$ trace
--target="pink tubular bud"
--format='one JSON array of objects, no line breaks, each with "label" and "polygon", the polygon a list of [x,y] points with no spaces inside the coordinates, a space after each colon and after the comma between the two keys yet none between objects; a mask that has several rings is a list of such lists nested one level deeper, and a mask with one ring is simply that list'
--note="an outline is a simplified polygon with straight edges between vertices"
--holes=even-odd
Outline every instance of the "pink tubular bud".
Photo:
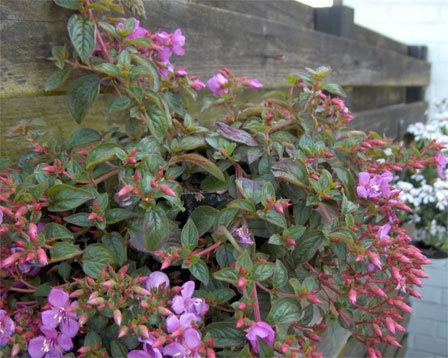
[{"label": "pink tubular bud", "polygon": [[382,269],[382,265],[378,254],[374,253],[371,251],[367,251],[367,256],[371,264],[372,264],[380,270]]},{"label": "pink tubular bud", "polygon": [[319,336],[313,332],[311,332],[305,331],[304,334],[305,336],[315,342],[319,342],[321,341],[321,337]]},{"label": "pink tubular bud", "polygon": [[135,188],[131,185],[126,185],[120,189],[118,193],[118,196],[123,196],[127,195],[133,191],[134,189]]},{"label": "pink tubular bud", "polygon": [[133,288],[133,291],[138,294],[143,295],[147,295],[148,297],[151,293],[147,290],[142,287],[138,286],[137,286]]},{"label": "pink tubular bud", "polygon": [[171,258],[167,258],[162,262],[161,269],[162,270],[163,270],[171,266]]},{"label": "pink tubular bud", "polygon": [[129,328],[127,327],[121,327],[118,334],[118,338],[121,338],[128,334]]},{"label": "pink tubular bud", "polygon": [[394,305],[400,310],[405,313],[411,313],[413,311],[412,307],[411,307],[402,301],[393,301]]},{"label": "pink tubular bud", "polygon": [[426,273],[421,270],[412,270],[412,274],[417,277],[420,278],[421,278],[425,279],[429,277]]},{"label": "pink tubular bud", "polygon": [[382,357],[381,353],[371,347],[367,347],[368,357],[369,358],[380,358]]},{"label": "pink tubular bud", "polygon": [[377,286],[371,286],[369,287],[371,291],[372,292],[376,295],[380,297],[387,297],[386,293],[381,289]]},{"label": "pink tubular bud", "polygon": [[28,232],[32,240],[36,239],[38,232],[37,225],[34,223],[30,223],[29,225]]},{"label": "pink tubular bud", "polygon": [[168,196],[175,197],[176,195],[175,193],[168,185],[164,184],[160,184],[159,187],[162,192],[166,195]]},{"label": "pink tubular bud", "polygon": [[4,268],[14,265],[20,257],[22,253],[18,252],[11,255],[4,259],[1,263],[1,267]]},{"label": "pink tubular bud", "polygon": [[37,255],[39,263],[43,265],[44,266],[48,265],[48,258],[46,253],[44,249],[40,248],[38,248],[37,251]]},{"label": "pink tubular bud", "polygon": [[236,328],[240,329],[245,326],[244,320],[243,318],[239,318],[236,323]]},{"label": "pink tubular bud", "polygon": [[396,339],[392,336],[384,336],[383,339],[383,341],[392,346],[397,347],[401,347],[401,346]]},{"label": "pink tubular bud", "polygon": [[88,220],[91,221],[95,221],[97,219],[98,215],[95,213],[90,213],[88,216]]},{"label": "pink tubular bud", "polygon": [[285,213],[284,212],[284,208],[283,205],[282,205],[279,203],[275,203],[274,206],[275,211],[276,211],[281,214]]},{"label": "pink tubular bud", "polygon": [[115,309],[117,310],[114,310],[113,314],[114,322],[119,326],[121,325],[122,321],[122,314],[120,310],[119,309]]},{"label": "pink tubular bud", "polygon": [[150,336],[149,331],[147,327],[143,325],[140,325],[138,328],[138,330],[142,338],[143,337],[144,339],[148,339]]},{"label": "pink tubular bud", "polygon": [[41,170],[49,174],[51,174],[55,173],[56,169],[54,166],[46,166],[41,169]]},{"label": "pink tubular bud", "polygon": [[315,296],[311,294],[310,294],[306,296],[306,300],[313,304],[323,304],[323,303],[320,299]]},{"label": "pink tubular bud", "polygon": [[381,337],[383,336],[382,331],[379,325],[375,323],[372,323],[372,329],[375,334],[377,337]]},{"label": "pink tubular bud", "polygon": [[168,309],[165,307],[159,306],[158,309],[157,309],[160,314],[164,316],[168,316],[173,315],[173,312],[172,312]]},{"label": "pink tubular bud", "polygon": [[385,325],[387,329],[391,334],[395,334],[396,330],[395,327],[395,323],[390,317],[386,317],[385,321]]},{"label": "pink tubular bud", "polygon": [[246,279],[243,277],[239,277],[237,281],[237,287],[241,290],[245,290],[246,288]]},{"label": "pink tubular bud", "polygon": [[348,300],[352,305],[356,304],[357,300],[357,293],[354,289],[350,289],[348,293]]},{"label": "pink tubular bud", "polygon": [[82,314],[79,318],[79,320],[78,321],[80,326],[83,326],[88,320],[88,315],[86,314]]},{"label": "pink tubular bud", "polygon": [[216,354],[214,350],[211,348],[207,348],[206,353],[206,358],[216,358]]},{"label": "pink tubular bud", "polygon": [[108,289],[112,287],[116,284],[116,281],[115,281],[111,279],[109,280],[108,280],[100,284],[105,288]]},{"label": "pink tubular bud", "polygon": [[420,293],[413,289],[408,289],[408,291],[409,295],[410,295],[418,299],[421,299],[422,297],[422,295]]},{"label": "pink tubular bud", "polygon": [[14,346],[12,348],[11,352],[11,356],[14,357],[20,353],[20,348],[18,344],[14,344]]},{"label": "pink tubular bud", "polygon": [[83,294],[83,290],[81,289],[77,289],[79,290],[76,290],[71,293],[70,294],[70,298],[78,298],[82,296]]}]

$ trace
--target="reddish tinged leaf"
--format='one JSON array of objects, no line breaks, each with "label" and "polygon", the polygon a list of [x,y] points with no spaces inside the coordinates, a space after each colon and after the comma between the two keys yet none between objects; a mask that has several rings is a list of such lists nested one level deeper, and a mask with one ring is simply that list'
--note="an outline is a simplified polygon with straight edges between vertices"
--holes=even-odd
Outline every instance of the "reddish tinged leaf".
[{"label": "reddish tinged leaf", "polygon": [[225,177],[219,168],[212,162],[206,158],[198,154],[191,153],[173,157],[170,161],[170,164],[174,164],[184,162],[188,162],[196,165],[200,167],[221,181],[225,181]]},{"label": "reddish tinged leaf", "polygon": [[237,129],[227,125],[227,124],[220,122],[216,123],[218,133],[219,133],[226,138],[239,143],[245,144],[245,145],[254,147],[259,145],[257,141],[253,138],[251,134],[243,130]]}]

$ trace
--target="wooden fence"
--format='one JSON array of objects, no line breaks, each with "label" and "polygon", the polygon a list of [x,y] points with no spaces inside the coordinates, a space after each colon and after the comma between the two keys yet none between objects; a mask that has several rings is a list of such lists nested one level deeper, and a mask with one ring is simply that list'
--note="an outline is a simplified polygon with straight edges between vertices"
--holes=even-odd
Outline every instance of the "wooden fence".
[{"label": "wooden fence", "polygon": [[[425,48],[405,45],[353,24],[353,9],[343,6],[319,9],[314,9],[292,0],[144,0],[147,16],[142,22],[147,28],[173,30],[180,27],[187,37],[186,56],[176,59],[176,65],[182,65],[205,80],[223,66],[231,67],[236,74],[259,78],[269,89],[285,86],[285,77],[306,67],[330,66],[334,69],[333,80],[343,85],[349,94],[349,102],[355,114],[354,127],[375,130],[397,138],[408,123],[423,119],[426,106],[423,98],[424,88],[429,84],[430,65],[425,61]],[[44,93],[43,86],[47,77],[54,69],[48,59],[52,46],[65,43],[67,39],[66,22],[71,13],[58,7],[50,0],[0,0],[1,37],[1,70],[0,93],[1,118],[0,137],[2,154],[13,154],[21,147],[21,143],[7,141],[7,130],[20,119],[41,118],[46,120],[58,135],[63,135],[77,126],[68,114],[64,92]],[[103,127],[108,116],[101,103],[89,113],[85,124]]]}]

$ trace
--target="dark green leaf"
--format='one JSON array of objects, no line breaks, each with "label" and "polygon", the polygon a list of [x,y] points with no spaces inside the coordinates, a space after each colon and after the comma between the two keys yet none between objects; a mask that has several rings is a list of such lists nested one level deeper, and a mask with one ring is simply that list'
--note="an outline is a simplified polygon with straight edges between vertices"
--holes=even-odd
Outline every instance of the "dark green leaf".
[{"label": "dark green leaf", "polygon": [[190,271],[194,277],[206,285],[208,284],[209,280],[209,271],[207,266],[203,260],[201,260],[196,263],[190,265],[189,268]]},{"label": "dark green leaf", "polygon": [[64,222],[65,221],[71,224],[82,227],[89,227],[94,226],[94,222],[90,221],[88,218],[89,214],[85,212],[81,212],[65,217],[64,218]]},{"label": "dark green leaf", "polygon": [[109,210],[106,215],[106,221],[108,225],[112,224],[135,217],[136,215],[137,214],[132,211],[120,208],[115,208],[110,210]]},{"label": "dark green leaf", "polygon": [[80,58],[83,62],[87,62],[87,61],[93,52],[96,46],[95,37],[95,30],[93,25],[90,20],[83,16],[79,15],[72,15],[68,21],[67,26],[70,38],[72,43]]},{"label": "dark green leaf", "polygon": [[274,324],[286,324],[299,321],[300,315],[300,309],[295,300],[288,298],[282,298],[274,302],[269,313],[268,317],[268,321]]},{"label": "dark green leaf", "polygon": [[206,158],[198,154],[192,153],[188,153],[190,154],[186,154],[173,157],[170,161],[170,165],[183,162],[187,162],[191,163],[200,167],[221,181],[225,182],[225,178],[221,170],[217,167],[215,163],[212,162]]},{"label": "dark green leaf", "polygon": [[325,237],[321,230],[312,230],[306,232],[298,241],[293,253],[294,260],[297,264],[304,263],[310,260],[315,254],[320,247],[325,241]]},{"label": "dark green leaf", "polygon": [[274,288],[279,288],[279,289],[285,286],[288,282],[288,273],[286,268],[283,263],[279,260],[276,260],[273,277],[273,280],[272,280]]},{"label": "dark green leaf", "polygon": [[92,194],[86,190],[64,184],[57,184],[48,189],[48,196],[50,204],[49,209],[50,211],[54,211],[56,212],[70,210],[75,208],[94,198]]},{"label": "dark green leaf", "polygon": [[254,268],[253,273],[253,278],[258,281],[263,281],[269,278],[273,275],[274,271],[274,266],[275,265],[270,262],[266,262],[262,263],[257,263]]},{"label": "dark green leaf", "polygon": [[218,127],[217,132],[226,138],[236,142],[244,144],[248,146],[258,146],[258,142],[253,138],[251,134],[243,130],[238,129],[230,126],[222,122],[216,122],[217,129]]},{"label": "dark green leaf", "polygon": [[181,233],[181,241],[182,245],[188,247],[190,250],[195,248],[197,245],[199,237],[199,234],[195,224],[193,220],[189,219],[188,219],[187,223],[184,226]]},{"label": "dark green leaf", "polygon": [[199,206],[191,213],[190,218],[195,224],[197,228],[199,236],[201,236],[207,232],[211,228],[214,226],[219,214],[219,210],[216,209],[210,206]]},{"label": "dark green leaf", "polygon": [[145,214],[144,220],[144,224],[145,246],[149,251],[153,251],[157,250],[164,239],[168,236],[169,230],[169,221],[167,216],[164,210],[161,207],[157,206],[156,207],[148,209]]},{"label": "dark green leaf", "polygon": [[114,260],[119,266],[123,266],[127,260],[127,248],[123,238],[119,233],[115,232],[111,232],[110,234],[106,235],[102,238],[102,243],[107,247],[108,247],[113,254]]},{"label": "dark green leaf", "polygon": [[114,340],[115,341],[111,341],[110,345],[111,349],[111,354],[113,358],[120,358],[127,357],[128,351],[125,345],[118,341]]},{"label": "dark green leaf", "polygon": [[117,157],[124,157],[128,154],[116,144],[112,143],[103,143],[98,146],[91,151],[89,153],[87,157],[86,166],[86,170],[92,170],[96,166],[101,163],[109,161]]},{"label": "dark green leaf", "polygon": [[75,10],[80,10],[81,0],[54,0],[55,3],[60,6],[68,9]]},{"label": "dark green leaf", "polygon": [[68,107],[71,114],[76,121],[80,123],[87,113],[89,107],[94,101],[98,93],[100,80],[99,76],[95,75],[88,75],[78,78],[71,88],[68,93]]},{"label": "dark green leaf", "polygon": [[113,254],[109,248],[102,244],[98,243],[94,243],[86,247],[86,248],[82,257],[82,263],[83,271],[88,275],[94,278],[98,278],[101,270],[105,268],[109,265],[114,265],[115,263]]},{"label": "dark green leaf", "polygon": [[95,346],[97,346],[101,347],[102,343],[102,340],[100,336],[95,331],[91,330],[89,330],[84,339],[84,341],[83,345],[87,347],[90,347],[95,348]]},{"label": "dark green leaf", "polygon": [[213,275],[214,278],[220,281],[224,281],[230,283],[235,284],[238,279],[238,276],[235,270],[230,268],[224,268],[224,269],[214,272]]},{"label": "dark green leaf", "polygon": [[246,341],[244,335],[244,331],[240,330],[235,327],[235,323],[231,322],[214,322],[216,323],[209,324],[206,328],[206,332],[209,333],[214,340],[214,346],[218,348],[224,348],[228,347],[235,348],[244,345]]},{"label": "dark green leaf", "polygon": [[73,258],[82,254],[82,252],[79,247],[71,243],[67,242],[59,242],[52,246],[50,250],[51,262],[53,263],[55,262],[67,260]]},{"label": "dark green leaf", "polygon": [[71,68],[63,68],[65,69],[60,69],[51,74],[47,80],[46,85],[45,83],[44,90],[47,91],[52,91],[60,87],[66,82],[69,77],[71,72]]},{"label": "dark green leaf", "polygon": [[214,289],[212,292],[217,304],[220,304],[227,303],[235,296],[235,292],[232,289],[228,288],[221,288],[217,289]]},{"label": "dark green leaf", "polygon": [[121,96],[114,99],[114,100],[109,108],[109,112],[111,113],[113,112],[122,111],[130,107],[131,103],[131,99],[129,97],[125,96]]},{"label": "dark green leaf", "polygon": [[59,224],[53,223],[49,223],[47,224],[46,224],[43,231],[43,235],[44,235],[46,240],[48,241],[53,240],[63,240],[67,239],[72,241],[74,237],[72,232],[65,227]]},{"label": "dark green leaf", "polygon": [[78,146],[82,146],[93,142],[100,141],[102,138],[100,134],[96,131],[92,129],[88,128],[77,128],[72,134],[68,140],[64,144],[65,149],[69,150],[73,148]]}]

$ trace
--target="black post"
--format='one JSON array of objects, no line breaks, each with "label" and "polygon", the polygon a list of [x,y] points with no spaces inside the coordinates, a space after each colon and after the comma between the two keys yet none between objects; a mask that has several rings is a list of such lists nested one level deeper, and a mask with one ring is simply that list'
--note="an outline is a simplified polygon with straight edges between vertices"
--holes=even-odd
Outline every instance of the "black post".
[{"label": "black post", "polygon": [[[409,87],[406,87],[406,103],[409,103],[423,101],[425,96],[425,87],[419,86],[413,86]],[[427,60],[428,54],[428,50],[427,46],[408,46],[408,56],[416,58],[423,60]]]}]

